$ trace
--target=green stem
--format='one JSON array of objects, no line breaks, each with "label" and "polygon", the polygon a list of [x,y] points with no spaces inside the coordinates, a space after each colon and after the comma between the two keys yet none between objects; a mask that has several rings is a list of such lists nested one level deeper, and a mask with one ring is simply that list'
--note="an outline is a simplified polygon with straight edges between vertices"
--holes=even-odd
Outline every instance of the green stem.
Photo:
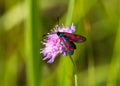
[{"label": "green stem", "polygon": [[27,74],[26,72],[27,76],[27,86],[39,86],[39,85],[41,81],[41,74],[40,76],[41,69],[42,65],[41,67],[40,56],[39,52],[40,48],[40,33],[42,33],[41,29],[42,30],[41,28],[40,30],[41,26],[40,19],[41,19],[40,15],[39,4],[40,0],[25,0],[27,12],[26,17],[26,21],[25,36],[25,45],[26,49],[25,47],[26,57],[26,70]]},{"label": "green stem", "polygon": [[70,25],[72,20],[73,13],[74,9],[75,0],[69,0],[68,9],[66,16],[66,24],[64,25]]},{"label": "green stem", "polygon": [[118,23],[119,24],[117,33],[114,47],[112,59],[110,65],[110,69],[108,75],[108,79],[107,86],[116,86],[117,84],[119,74],[120,66],[120,62],[119,64],[120,58],[120,53],[119,52],[120,48],[119,43],[120,45],[120,38],[119,40],[120,36],[120,19]]},{"label": "green stem", "polygon": [[73,64],[75,71],[74,77],[75,79],[75,86],[78,86],[78,82],[77,73],[77,68],[76,64],[70,54],[69,56]]}]

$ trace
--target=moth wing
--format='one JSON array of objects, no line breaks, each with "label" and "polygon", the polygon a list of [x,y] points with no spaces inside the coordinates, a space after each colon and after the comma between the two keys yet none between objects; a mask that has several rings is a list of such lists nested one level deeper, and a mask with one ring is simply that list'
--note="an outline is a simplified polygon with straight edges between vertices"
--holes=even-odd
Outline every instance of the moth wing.
[{"label": "moth wing", "polygon": [[83,36],[74,34],[71,34],[70,38],[68,39],[74,42],[83,42],[87,39]]},{"label": "moth wing", "polygon": [[62,42],[66,50],[69,55],[73,55],[74,51],[75,48],[76,50],[76,46],[73,42],[69,41],[69,39],[66,35],[62,35],[64,36],[60,37],[60,39]]},{"label": "moth wing", "polygon": [[87,39],[83,36],[79,35],[70,33],[64,32],[63,36],[69,39],[68,40],[68,41],[75,42],[83,42]]},{"label": "moth wing", "polygon": [[73,47],[71,48],[76,49],[76,45],[72,42],[70,42],[69,45],[69,47]]},{"label": "moth wing", "polygon": [[67,51],[69,55],[73,55],[74,51],[75,48],[76,50],[76,46],[73,42],[69,42],[69,47],[68,45]]}]

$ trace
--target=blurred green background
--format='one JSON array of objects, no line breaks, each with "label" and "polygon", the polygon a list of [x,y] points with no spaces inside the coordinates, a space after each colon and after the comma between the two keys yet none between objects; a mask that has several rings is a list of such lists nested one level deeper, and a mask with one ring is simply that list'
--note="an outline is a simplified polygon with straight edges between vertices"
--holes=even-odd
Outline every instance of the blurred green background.
[{"label": "blurred green background", "polygon": [[62,55],[58,55],[53,64],[47,64],[47,61],[42,61],[43,57],[40,53],[40,49],[44,47],[41,43],[42,39],[43,41],[42,35],[51,31],[58,22],[58,16],[60,19],[60,25],[64,24],[66,26],[70,26],[73,22],[76,27],[76,34],[80,34],[86,37],[87,41],[83,43],[76,43],[77,49],[72,57],[75,61],[77,65],[78,73],[78,86],[120,86],[120,62],[119,64],[120,58],[120,0],[0,0],[0,86],[74,86],[74,69],[72,64],[68,56],[64,57]]}]

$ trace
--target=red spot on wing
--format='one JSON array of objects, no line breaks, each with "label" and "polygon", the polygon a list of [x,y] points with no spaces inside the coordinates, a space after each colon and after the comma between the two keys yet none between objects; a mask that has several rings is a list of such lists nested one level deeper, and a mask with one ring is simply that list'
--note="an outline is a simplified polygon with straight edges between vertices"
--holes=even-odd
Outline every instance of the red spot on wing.
[{"label": "red spot on wing", "polygon": [[65,32],[65,35],[68,36],[69,36],[69,33]]},{"label": "red spot on wing", "polygon": [[69,45],[69,42],[65,42],[65,45]]},{"label": "red spot on wing", "polygon": [[73,33],[71,36],[72,39],[75,39],[75,35]]},{"label": "red spot on wing", "polygon": [[73,50],[74,49],[70,47],[66,48],[69,50]]},{"label": "red spot on wing", "polygon": [[65,39],[62,37],[58,38],[62,41]]},{"label": "red spot on wing", "polygon": [[78,36],[76,36],[77,39],[81,39],[80,38],[79,34]]},{"label": "red spot on wing", "polygon": [[76,37],[76,39],[79,41],[77,42],[81,42],[81,38],[78,34]]},{"label": "red spot on wing", "polygon": [[73,42],[73,40],[69,39],[69,42]]}]

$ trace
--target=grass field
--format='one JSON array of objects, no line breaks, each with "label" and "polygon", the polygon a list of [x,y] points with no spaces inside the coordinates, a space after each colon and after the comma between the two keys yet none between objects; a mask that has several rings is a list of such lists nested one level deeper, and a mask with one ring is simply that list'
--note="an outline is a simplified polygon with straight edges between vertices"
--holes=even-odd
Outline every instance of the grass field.
[{"label": "grass field", "polygon": [[[49,33],[55,26],[58,22],[61,27],[63,23],[65,27],[73,25],[72,23],[76,26],[76,30],[75,34],[79,34],[84,36],[87,38],[86,42],[80,43],[75,43],[77,48],[72,56],[73,59],[76,64],[77,70],[77,76],[78,80],[77,82],[78,86],[120,86],[120,0],[0,0],[0,86],[75,86],[74,73],[74,67],[71,61],[69,56],[63,56],[60,54],[56,57],[55,62],[51,64],[48,64],[47,61],[43,61],[44,56],[40,53],[40,49],[44,48],[41,42],[45,39],[42,35]],[[57,20],[59,16],[59,21]]]}]

